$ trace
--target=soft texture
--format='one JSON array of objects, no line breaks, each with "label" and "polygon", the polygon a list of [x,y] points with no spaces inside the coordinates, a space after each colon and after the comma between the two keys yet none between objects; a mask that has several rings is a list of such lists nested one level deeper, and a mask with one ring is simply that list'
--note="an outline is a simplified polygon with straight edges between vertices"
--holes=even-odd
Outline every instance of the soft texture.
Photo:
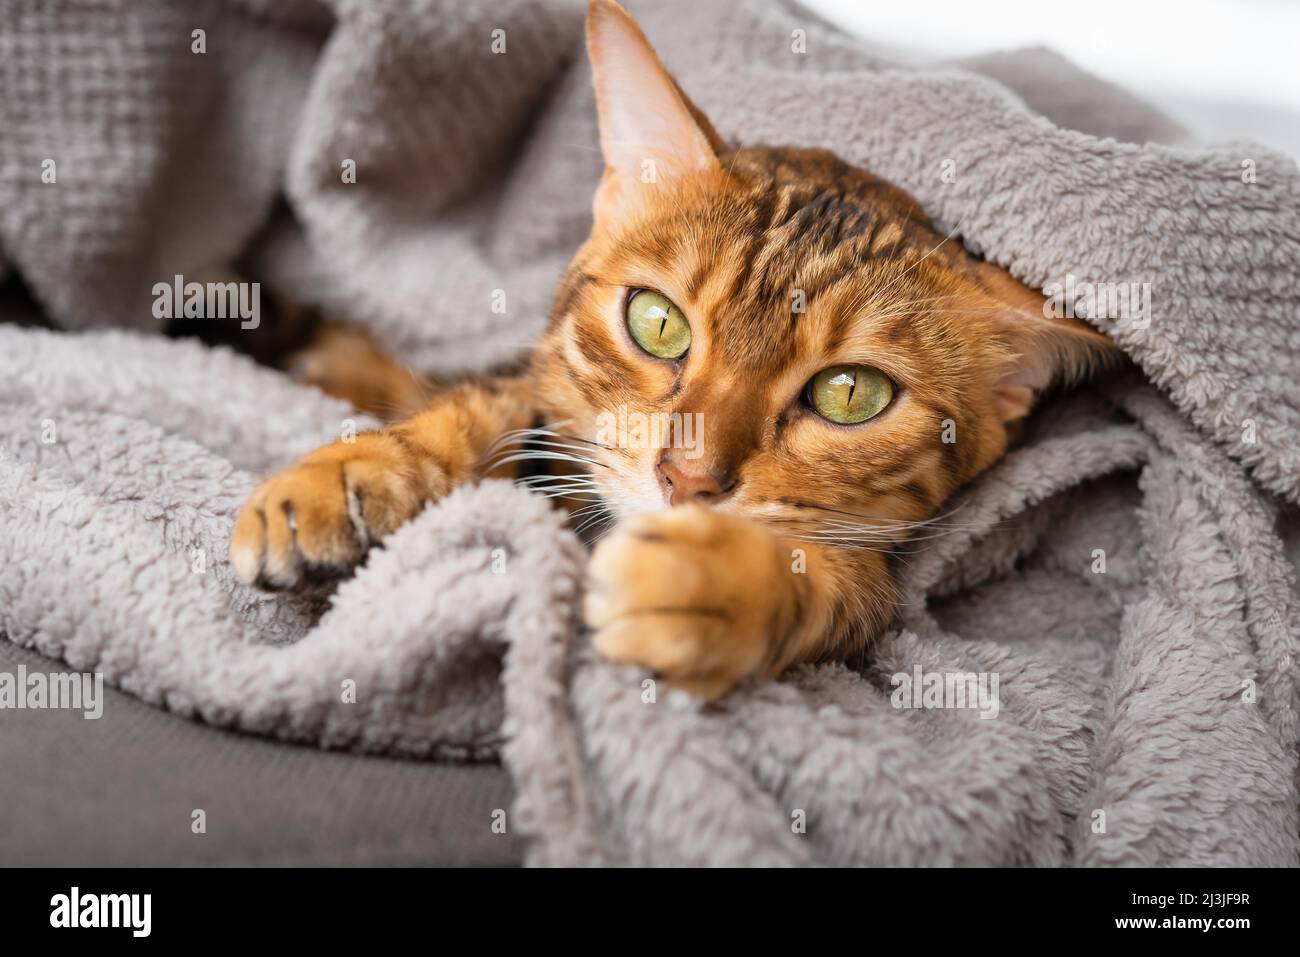
[{"label": "soft texture", "polygon": [[[1150,326],[1099,313],[1089,318],[1132,356],[1140,372],[1061,399],[1037,415],[1024,444],[962,496],[947,528],[912,559],[900,623],[859,666],[812,666],[706,706],[594,658],[576,621],[585,552],[543,501],[500,482],[459,490],[394,535],[332,596],[267,596],[239,586],[224,559],[231,522],[258,475],[365,421],[346,407],[224,351],[155,337],[151,285],[239,258],[261,279],[363,321],[412,365],[461,369],[520,354],[541,328],[556,277],[588,227],[590,195],[600,171],[578,4],[535,0],[294,3],[9,3],[0,43],[0,273],[18,272],[50,319],[73,333],[0,326],[0,401],[9,430],[0,453],[0,632],[149,701],[221,726],[365,751],[462,758],[505,757],[519,794],[510,816],[537,864],[1297,864],[1297,596],[1277,513],[1300,499],[1300,174],[1290,160],[1254,144],[1209,149],[1138,142],[1183,138],[1174,123],[1042,50],[982,58],[960,67],[902,69],[790,6],[664,2],[631,6],[668,65],[729,141],[825,146],[909,190],[958,239],[1038,288],[1067,279],[1152,283]],[[1000,677],[1000,714],[892,708],[890,676],[920,666],[928,672],[990,672]],[[192,29],[206,30],[207,53],[190,53]],[[57,183],[40,182],[43,159],[56,159]],[[344,159],[357,162],[355,185],[339,176]]]}]

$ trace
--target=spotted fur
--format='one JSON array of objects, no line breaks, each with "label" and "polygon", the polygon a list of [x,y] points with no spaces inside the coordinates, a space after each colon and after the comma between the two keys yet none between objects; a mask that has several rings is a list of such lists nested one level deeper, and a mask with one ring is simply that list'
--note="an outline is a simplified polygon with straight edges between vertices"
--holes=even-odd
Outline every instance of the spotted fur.
[{"label": "spotted fur", "polygon": [[[1045,319],[1042,298],[937,230],[910,195],[823,150],[791,148],[730,149],[667,75],[632,20],[611,0],[592,0],[588,24],[608,169],[596,198],[594,227],[560,284],[548,330],[520,374],[464,384],[435,398],[427,410],[347,448],[334,445],[267,483],[251,500],[232,541],[232,558],[243,577],[287,587],[314,570],[346,568],[374,540],[448,489],[503,463],[561,461],[581,474],[542,487],[572,502],[582,523],[606,533],[594,549],[585,614],[598,648],[613,659],[648,668],[699,694],[714,697],[749,676],[774,676],[794,662],[852,653],[885,628],[895,611],[899,567],[957,490],[1004,454],[1011,430],[1049,381],[1077,379],[1111,351],[1107,341],[1081,324]],[[857,426],[836,425],[818,416],[804,400],[805,385],[822,368],[861,363],[883,370],[897,386],[894,400],[881,414]],[[691,324],[691,348],[675,362],[651,357],[630,337],[623,314],[629,296],[641,289],[655,290],[676,304]],[[703,416],[701,456],[689,462],[681,449],[602,442],[599,423],[619,411]],[[662,121],[641,153],[634,146],[638,111],[626,107],[631,96]],[[664,176],[647,185],[625,168],[644,154],[660,161]]]}]

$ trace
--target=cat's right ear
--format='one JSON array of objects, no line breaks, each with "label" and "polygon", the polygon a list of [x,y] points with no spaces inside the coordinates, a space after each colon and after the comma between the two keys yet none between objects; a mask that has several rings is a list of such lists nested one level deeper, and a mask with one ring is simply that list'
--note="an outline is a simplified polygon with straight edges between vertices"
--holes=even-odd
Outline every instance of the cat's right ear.
[{"label": "cat's right ear", "polygon": [[599,115],[600,139],[606,170],[596,197],[596,216],[621,212],[629,202],[643,201],[661,183],[673,178],[721,170],[716,152],[722,145],[711,125],[679,89],[631,16],[614,0],[589,0],[586,34]]}]

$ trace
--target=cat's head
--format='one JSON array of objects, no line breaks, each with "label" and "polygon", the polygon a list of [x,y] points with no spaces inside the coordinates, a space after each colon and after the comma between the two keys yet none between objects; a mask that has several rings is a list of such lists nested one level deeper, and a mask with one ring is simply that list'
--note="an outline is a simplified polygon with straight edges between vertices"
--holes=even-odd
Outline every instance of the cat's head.
[{"label": "cat's head", "polygon": [[619,516],[694,500],[778,523],[845,513],[899,524],[928,518],[951,492],[1004,454],[1010,426],[1026,415],[1038,393],[1056,380],[1077,377],[1113,346],[1082,323],[1045,318],[1042,297],[937,232],[917,203],[904,192],[822,150],[793,148],[729,149],[665,70],[632,18],[611,0],[591,0],[587,28],[606,169],[595,197],[593,230],[565,276],[537,363],[548,395],[596,465],[592,477],[603,499]]}]

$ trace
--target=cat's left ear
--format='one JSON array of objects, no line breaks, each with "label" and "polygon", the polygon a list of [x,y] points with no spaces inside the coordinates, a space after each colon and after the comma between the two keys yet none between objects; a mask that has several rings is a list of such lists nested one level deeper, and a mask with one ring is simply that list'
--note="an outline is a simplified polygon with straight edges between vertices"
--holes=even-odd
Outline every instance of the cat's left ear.
[{"label": "cat's left ear", "polygon": [[587,46],[592,65],[599,117],[601,147],[607,168],[596,198],[597,216],[604,210],[612,212],[626,200],[640,198],[660,183],[673,178],[720,171],[717,153],[724,146],[709,122],[673,81],[633,18],[614,0],[590,0],[586,26]]},{"label": "cat's left ear", "polygon": [[1007,356],[1005,367],[995,387],[995,405],[1004,422],[1010,423],[1023,418],[1030,412],[1039,395],[1055,383],[1074,384],[1100,369],[1113,365],[1122,357],[1122,351],[1107,337],[1079,319],[1054,316],[1045,305],[1045,297],[1021,283],[1005,271],[989,263],[979,265],[980,282],[996,303],[992,310],[995,336],[1005,344]]}]

